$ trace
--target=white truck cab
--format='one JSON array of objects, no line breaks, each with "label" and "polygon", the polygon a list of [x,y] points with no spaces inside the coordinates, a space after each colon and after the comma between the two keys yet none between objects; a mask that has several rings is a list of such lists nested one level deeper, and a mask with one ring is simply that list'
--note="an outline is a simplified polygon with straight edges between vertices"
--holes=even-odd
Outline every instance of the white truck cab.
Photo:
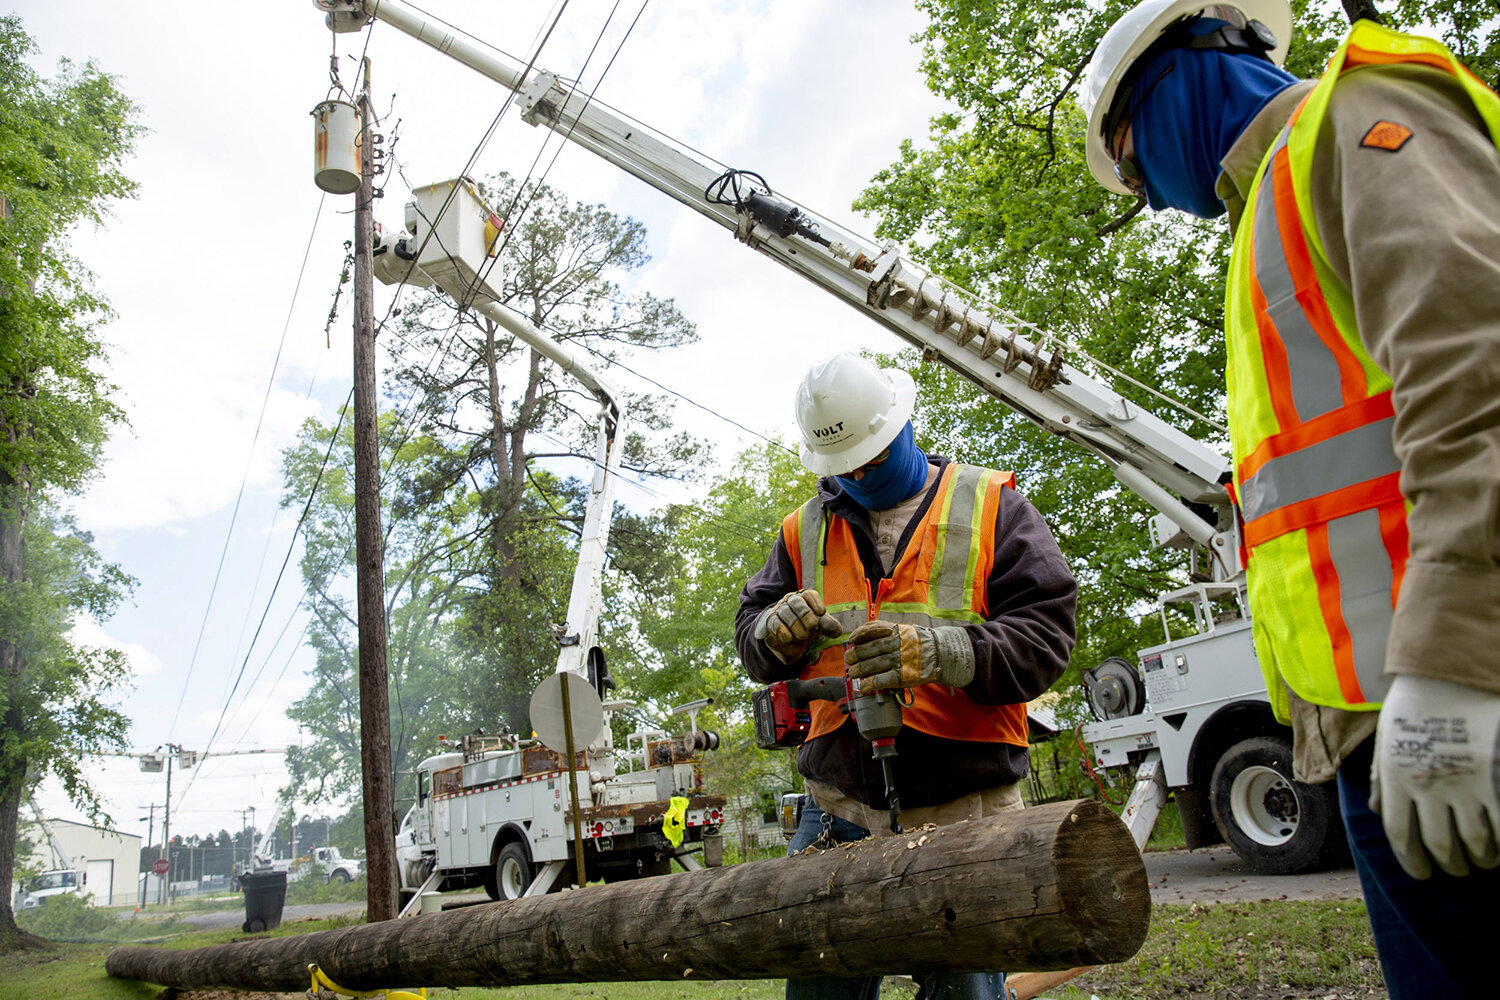
[{"label": "white truck cab", "polygon": [[57,869],[43,872],[25,882],[25,891],[21,897],[19,905],[21,909],[34,909],[53,897],[66,894],[80,894],[84,880],[80,872],[70,869]]}]

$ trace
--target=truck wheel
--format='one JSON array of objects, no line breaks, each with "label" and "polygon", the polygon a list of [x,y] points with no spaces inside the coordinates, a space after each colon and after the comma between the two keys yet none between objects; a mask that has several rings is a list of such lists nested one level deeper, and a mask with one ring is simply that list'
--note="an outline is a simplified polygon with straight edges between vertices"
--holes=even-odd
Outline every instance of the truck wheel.
[{"label": "truck wheel", "polygon": [[1293,780],[1290,741],[1278,736],[1248,738],[1232,746],[1219,760],[1212,773],[1210,788],[1212,814],[1218,829],[1230,846],[1251,867],[1266,874],[1294,874],[1322,868],[1339,854],[1344,838],[1335,782],[1310,785]]},{"label": "truck wheel", "polygon": [[349,874],[345,870],[339,869],[332,873],[329,877],[329,882],[347,883],[351,881]]},{"label": "truck wheel", "polygon": [[[513,900],[521,897],[532,882],[534,875],[533,866],[523,845],[514,842],[505,845],[501,850],[496,861],[493,878],[494,891],[489,893],[493,898],[503,900]],[[490,891],[490,880],[486,880],[486,890]]]}]

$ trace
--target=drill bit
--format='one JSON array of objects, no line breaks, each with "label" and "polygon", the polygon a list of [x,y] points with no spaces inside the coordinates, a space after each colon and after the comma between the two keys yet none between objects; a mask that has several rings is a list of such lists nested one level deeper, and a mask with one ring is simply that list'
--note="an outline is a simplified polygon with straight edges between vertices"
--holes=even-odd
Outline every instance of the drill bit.
[{"label": "drill bit", "polygon": [[903,831],[898,819],[900,810],[899,801],[894,785],[893,768],[893,762],[891,756],[881,757],[881,761],[886,787],[886,792],[889,804],[889,824],[891,832],[899,834]]}]

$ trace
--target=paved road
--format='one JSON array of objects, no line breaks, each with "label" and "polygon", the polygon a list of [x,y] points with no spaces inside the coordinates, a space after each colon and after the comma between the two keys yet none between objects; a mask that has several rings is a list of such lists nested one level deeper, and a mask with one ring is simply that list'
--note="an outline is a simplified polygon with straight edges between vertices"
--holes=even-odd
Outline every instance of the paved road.
[{"label": "paved road", "polygon": [[1189,851],[1185,849],[1145,853],[1145,860],[1153,901],[1158,903],[1229,902],[1268,900],[1324,900],[1361,898],[1361,891],[1357,875],[1352,867],[1296,876],[1263,875],[1247,867],[1228,847],[1221,845]]},{"label": "paved road", "polygon": [[[298,904],[284,906],[282,922],[308,918],[323,918],[345,914],[361,914],[365,909],[365,902],[340,902],[336,903]],[[244,911],[241,907],[231,910],[188,913],[182,914],[182,919],[195,927],[205,929],[239,927],[244,923]]]}]

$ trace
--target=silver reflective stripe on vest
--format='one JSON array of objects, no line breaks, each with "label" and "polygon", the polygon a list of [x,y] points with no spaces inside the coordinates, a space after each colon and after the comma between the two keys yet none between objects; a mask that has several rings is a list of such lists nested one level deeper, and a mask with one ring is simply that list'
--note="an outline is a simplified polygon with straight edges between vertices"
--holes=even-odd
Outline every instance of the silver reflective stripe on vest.
[{"label": "silver reflective stripe on vest", "polygon": [[1392,437],[1394,418],[1390,417],[1357,427],[1328,439],[1268,461],[1241,485],[1241,509],[1246,524],[1284,507],[1399,471],[1400,463],[1393,450]]},{"label": "silver reflective stripe on vest", "polygon": [[815,496],[802,505],[799,530],[799,553],[801,569],[801,583],[803,588],[815,588],[822,594],[822,551],[824,520],[823,507],[819,498]]},{"label": "silver reflective stripe on vest", "polygon": [[1352,641],[1356,676],[1367,703],[1384,701],[1390,680],[1383,672],[1387,643],[1393,612],[1392,599],[1393,569],[1380,532],[1379,511],[1366,510],[1328,522],[1328,539],[1330,555],[1338,576],[1341,612]]},{"label": "silver reflective stripe on vest", "polygon": [[977,555],[977,546],[980,534],[975,523],[976,512],[982,508],[985,487],[992,472],[987,469],[961,465],[953,477],[946,514],[938,523],[938,550],[929,580],[929,604],[942,609],[970,609]]},{"label": "silver reflective stripe on vest", "polygon": [[[1288,125],[1269,154],[1256,199],[1252,237],[1255,277],[1266,299],[1266,313],[1285,349],[1294,405],[1299,418],[1304,422],[1343,405],[1338,361],[1312,327],[1296,295],[1296,289],[1285,254],[1276,211],[1274,159],[1286,145],[1290,131]],[[1287,220],[1300,228],[1300,219]]]}]

